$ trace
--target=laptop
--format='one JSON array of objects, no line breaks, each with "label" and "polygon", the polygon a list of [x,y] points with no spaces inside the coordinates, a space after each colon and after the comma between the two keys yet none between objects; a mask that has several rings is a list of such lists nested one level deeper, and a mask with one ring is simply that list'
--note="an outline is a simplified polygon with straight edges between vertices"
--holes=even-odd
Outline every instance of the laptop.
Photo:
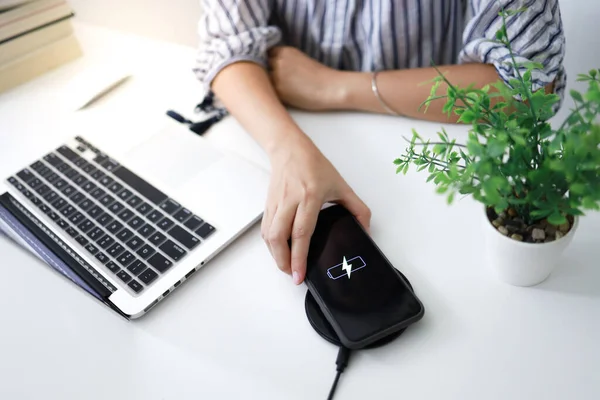
[{"label": "laptop", "polygon": [[268,173],[258,165],[211,145],[207,139],[194,134],[181,124],[167,120],[165,126],[152,135],[133,140],[101,140],[101,145],[82,134],[57,145],[43,154],[33,155],[30,162],[0,183],[1,226],[3,230],[48,263],[123,316],[129,319],[135,319],[145,314],[261,218],[265,203],[268,184]]}]

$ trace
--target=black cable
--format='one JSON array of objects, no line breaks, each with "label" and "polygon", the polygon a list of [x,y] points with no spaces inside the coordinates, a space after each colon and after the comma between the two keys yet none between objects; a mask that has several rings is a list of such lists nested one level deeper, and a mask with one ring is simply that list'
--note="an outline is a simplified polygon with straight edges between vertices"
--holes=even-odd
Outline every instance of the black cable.
[{"label": "black cable", "polygon": [[348,363],[350,356],[350,350],[342,346],[339,348],[338,355],[336,361],[336,366],[337,364],[336,370],[337,372],[327,400],[332,400],[336,390],[338,382],[342,373],[345,369]]}]

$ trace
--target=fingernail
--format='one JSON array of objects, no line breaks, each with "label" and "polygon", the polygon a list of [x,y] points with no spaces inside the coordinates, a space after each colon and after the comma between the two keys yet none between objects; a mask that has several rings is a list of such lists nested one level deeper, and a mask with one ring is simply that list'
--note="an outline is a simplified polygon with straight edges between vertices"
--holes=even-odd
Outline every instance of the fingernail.
[{"label": "fingernail", "polygon": [[294,284],[298,285],[300,282],[300,276],[298,272],[296,271],[294,271],[292,275],[293,280]]}]

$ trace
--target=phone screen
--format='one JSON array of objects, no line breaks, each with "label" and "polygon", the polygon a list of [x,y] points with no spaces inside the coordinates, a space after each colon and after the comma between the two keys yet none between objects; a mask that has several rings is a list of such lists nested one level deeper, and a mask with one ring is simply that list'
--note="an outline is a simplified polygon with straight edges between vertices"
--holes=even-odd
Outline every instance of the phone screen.
[{"label": "phone screen", "polygon": [[338,327],[340,338],[353,343],[361,343],[384,331],[418,320],[423,315],[423,306],[419,300],[351,214],[342,206],[333,206],[321,211],[311,242],[308,257],[306,281],[315,298],[328,310],[330,322]]}]

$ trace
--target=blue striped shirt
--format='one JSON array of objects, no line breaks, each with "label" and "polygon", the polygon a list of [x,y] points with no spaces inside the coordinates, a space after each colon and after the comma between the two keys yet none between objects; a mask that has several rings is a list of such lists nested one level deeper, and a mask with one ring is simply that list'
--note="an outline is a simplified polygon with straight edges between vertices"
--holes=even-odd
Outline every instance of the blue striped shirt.
[{"label": "blue striped shirt", "polygon": [[491,42],[502,23],[499,10],[527,7],[526,11],[507,19],[507,31],[518,62],[533,61],[542,62],[544,69],[533,73],[535,91],[555,81],[555,92],[563,98],[566,76],[563,65],[565,41],[558,0],[202,0],[203,13],[198,26],[200,44],[194,72],[209,93],[212,79],[226,66],[238,61],[251,61],[266,67],[268,50],[277,45],[289,45],[294,46],[325,65],[341,70],[374,71],[422,67],[434,64],[486,63],[494,65],[501,79],[508,83],[516,74],[505,46]]}]

